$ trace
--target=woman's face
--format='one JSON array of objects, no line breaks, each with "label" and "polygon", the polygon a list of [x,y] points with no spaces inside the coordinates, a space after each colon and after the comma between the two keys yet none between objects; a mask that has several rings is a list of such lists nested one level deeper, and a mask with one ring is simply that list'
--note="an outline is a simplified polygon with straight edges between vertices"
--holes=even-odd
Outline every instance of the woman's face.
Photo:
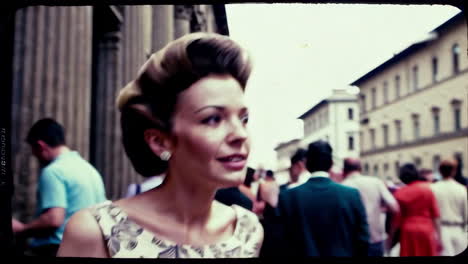
[{"label": "woman's face", "polygon": [[210,75],[193,84],[179,95],[173,118],[173,126],[172,157],[170,161],[170,166],[179,173],[185,175],[191,180],[198,180],[196,177],[201,177],[199,180],[217,187],[226,187],[242,184],[247,170],[246,163],[250,148],[247,129],[248,115],[248,110],[244,103],[243,97],[244,95],[240,85],[231,75]]}]

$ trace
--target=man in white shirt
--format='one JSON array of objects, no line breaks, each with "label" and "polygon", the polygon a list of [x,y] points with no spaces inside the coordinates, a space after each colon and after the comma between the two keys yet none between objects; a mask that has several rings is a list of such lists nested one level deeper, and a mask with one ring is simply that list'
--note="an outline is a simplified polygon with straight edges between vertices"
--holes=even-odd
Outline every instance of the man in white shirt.
[{"label": "man in white shirt", "polygon": [[366,176],[361,175],[361,165],[359,160],[355,158],[346,158],[344,161],[344,166],[343,170],[344,180],[341,184],[358,189],[363,203],[366,210],[367,220],[369,227],[370,235],[369,256],[384,256],[384,241],[386,240],[385,223],[385,216],[382,210],[382,205],[394,214],[396,214],[399,210],[398,203],[382,181],[376,177]]},{"label": "man in white shirt", "polygon": [[467,248],[468,242],[467,234],[468,232],[468,203],[467,188],[461,184],[454,180],[456,169],[456,162],[452,160],[445,160],[440,163],[439,170],[443,178],[430,186],[433,191],[440,211],[441,229],[441,237],[443,249],[440,255],[447,256],[453,256],[459,254]]}]

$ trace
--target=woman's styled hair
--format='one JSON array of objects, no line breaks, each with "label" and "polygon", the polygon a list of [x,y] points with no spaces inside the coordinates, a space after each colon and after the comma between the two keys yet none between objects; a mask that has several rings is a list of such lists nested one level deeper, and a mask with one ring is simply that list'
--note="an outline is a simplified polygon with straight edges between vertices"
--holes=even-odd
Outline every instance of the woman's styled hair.
[{"label": "woman's styled hair", "polygon": [[244,90],[251,71],[251,61],[247,52],[237,43],[228,37],[214,33],[204,33],[200,32],[186,35],[171,42],[159,51],[151,55],[139,71],[137,78],[126,85],[120,92],[117,98],[117,105],[121,113],[121,125],[124,148],[136,171],[144,177],[154,176],[163,173],[167,168],[167,162],[162,160],[152,152],[144,139],[144,130],[151,128],[155,128],[167,133],[171,133],[172,125],[172,119],[179,94],[199,80],[211,74],[229,75],[239,82],[240,85]]},{"label": "woman's styled hair", "polygon": [[399,171],[399,177],[402,182],[406,184],[408,184],[417,180],[422,180],[416,167],[416,166],[410,163],[407,163],[402,166]]}]

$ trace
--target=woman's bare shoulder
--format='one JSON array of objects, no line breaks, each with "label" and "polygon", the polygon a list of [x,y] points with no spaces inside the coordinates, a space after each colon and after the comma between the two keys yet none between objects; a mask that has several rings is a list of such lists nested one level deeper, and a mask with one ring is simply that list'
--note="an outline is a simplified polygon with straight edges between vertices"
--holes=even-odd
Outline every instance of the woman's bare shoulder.
[{"label": "woman's bare shoulder", "polygon": [[83,209],[74,214],[67,223],[62,241],[57,255],[65,257],[101,257],[105,258],[108,257],[107,251],[102,233],[98,223],[90,210],[91,209]]}]

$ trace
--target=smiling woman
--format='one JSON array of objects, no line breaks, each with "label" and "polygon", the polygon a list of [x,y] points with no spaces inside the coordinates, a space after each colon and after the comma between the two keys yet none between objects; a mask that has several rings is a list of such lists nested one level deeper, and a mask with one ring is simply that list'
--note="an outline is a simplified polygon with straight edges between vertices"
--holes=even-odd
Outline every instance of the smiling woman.
[{"label": "smiling woman", "polygon": [[257,257],[263,240],[263,229],[254,214],[236,205],[228,207],[213,200],[217,189],[239,185],[244,180],[249,149],[249,139],[247,130],[248,110],[244,103],[244,91],[251,69],[250,60],[243,48],[226,36],[210,33],[196,33],[187,35],[170,43],[160,51],[152,55],[141,69],[137,77],[122,89],[117,99],[117,105],[121,112],[123,139],[125,150],[136,170],[145,177],[161,174],[166,174],[163,184],[154,189],[131,198],[101,204],[75,214],[68,223],[58,255],[62,256],[148,258]]}]

